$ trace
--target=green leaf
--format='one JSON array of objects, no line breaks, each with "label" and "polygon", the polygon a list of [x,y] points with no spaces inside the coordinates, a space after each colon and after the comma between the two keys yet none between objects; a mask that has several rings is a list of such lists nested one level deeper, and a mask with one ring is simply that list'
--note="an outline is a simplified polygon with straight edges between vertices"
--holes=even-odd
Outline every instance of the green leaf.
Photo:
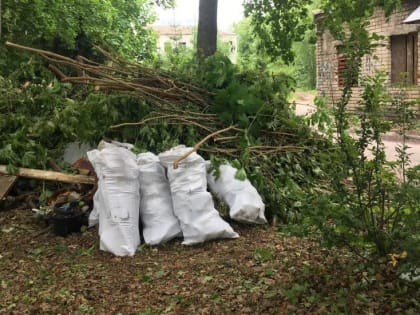
[{"label": "green leaf", "polygon": [[235,179],[237,179],[243,181],[247,179],[247,177],[246,172],[244,168],[240,168],[242,169],[238,169],[235,174]]}]

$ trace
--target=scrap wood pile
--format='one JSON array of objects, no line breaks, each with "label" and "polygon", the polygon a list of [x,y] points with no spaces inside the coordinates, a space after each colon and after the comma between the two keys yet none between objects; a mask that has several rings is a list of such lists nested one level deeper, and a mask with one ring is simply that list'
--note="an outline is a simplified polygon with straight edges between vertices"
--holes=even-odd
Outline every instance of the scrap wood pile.
[{"label": "scrap wood pile", "polygon": [[[112,130],[129,126],[159,125],[163,123],[170,125],[194,126],[198,137],[204,140],[200,145],[204,144],[207,140],[212,139],[212,143],[207,143],[201,150],[231,157],[238,157],[246,151],[256,158],[266,155],[301,150],[303,145],[293,132],[281,132],[268,128],[260,130],[259,141],[243,146],[243,140],[249,130],[245,128],[240,128],[233,122],[226,124],[217,114],[212,112],[213,93],[196,85],[176,80],[166,73],[115,57],[98,46],[94,47],[109,61],[103,64],[98,63],[81,56],[74,59],[51,52],[6,42],[7,46],[35,53],[46,59],[49,63],[49,68],[64,82],[93,85],[96,90],[107,91],[122,91],[137,96],[153,105],[154,110],[139,122],[127,122],[111,126]],[[74,73],[76,69],[77,76],[64,74],[66,70]],[[268,119],[273,118],[266,115]]]}]

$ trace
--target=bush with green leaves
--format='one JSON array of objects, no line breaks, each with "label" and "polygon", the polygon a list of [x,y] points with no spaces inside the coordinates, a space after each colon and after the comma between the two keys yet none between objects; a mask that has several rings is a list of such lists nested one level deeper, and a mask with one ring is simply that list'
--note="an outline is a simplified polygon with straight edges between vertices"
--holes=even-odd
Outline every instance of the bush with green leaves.
[{"label": "bush with green leaves", "polygon": [[[408,168],[408,156],[404,153],[397,162],[388,162],[386,158],[382,135],[391,129],[392,124],[384,116],[384,110],[392,100],[386,89],[385,77],[381,74],[366,78],[362,83],[363,91],[359,109],[360,113],[360,124],[355,130],[357,136],[354,140],[345,130],[338,130],[339,144],[336,151],[331,153],[335,162],[331,164],[331,192],[321,195],[314,201],[314,205],[308,214],[311,219],[320,229],[324,236],[323,241],[329,244],[348,246],[361,256],[365,256],[370,253],[372,249],[381,255],[396,254],[404,252],[408,253],[407,261],[419,261],[420,255],[420,249],[418,241],[420,237],[420,188],[419,183],[420,167]],[[398,170],[409,169],[402,173],[403,178],[398,178]],[[400,150],[406,151],[406,147]]]},{"label": "bush with green leaves", "polygon": [[[325,154],[326,161],[330,161],[329,172],[329,182],[327,191],[313,198],[313,207],[308,209],[307,216],[320,230],[323,236],[322,241],[332,245],[345,245],[364,258],[373,252],[383,256],[390,255],[393,265],[397,256],[414,265],[418,264],[420,255],[419,241],[420,221],[420,208],[419,204],[420,190],[418,185],[419,167],[408,169],[408,160],[407,147],[404,143],[399,149],[399,161],[391,163],[387,161],[382,137],[391,127],[384,114],[392,103],[398,107],[396,111],[404,122],[401,128],[404,140],[407,129],[409,115],[407,110],[410,106],[401,98],[393,101],[386,88],[386,79],[382,73],[364,79],[359,75],[363,56],[374,55],[374,50],[382,36],[368,32],[367,27],[376,7],[382,7],[386,18],[399,6],[400,2],[391,0],[383,1],[374,0],[349,2],[345,0],[335,1],[326,0],[322,2],[325,15],[321,28],[329,30],[333,37],[341,42],[346,60],[346,70],[344,86],[340,97],[334,104],[334,128],[336,136],[336,148]],[[354,126],[351,114],[346,111],[352,95],[355,76],[358,77],[363,92],[359,110],[359,125],[355,128],[356,138],[349,133]],[[398,178],[397,169],[402,171],[402,178]],[[371,157],[366,156],[369,150]]]}]

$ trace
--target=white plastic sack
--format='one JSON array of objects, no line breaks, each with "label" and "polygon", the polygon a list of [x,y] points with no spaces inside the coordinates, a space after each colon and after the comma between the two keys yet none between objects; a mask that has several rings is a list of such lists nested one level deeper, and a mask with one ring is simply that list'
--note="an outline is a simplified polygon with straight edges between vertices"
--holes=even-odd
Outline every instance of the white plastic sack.
[{"label": "white plastic sack", "polygon": [[209,240],[221,238],[237,238],[238,234],[220,217],[218,212],[214,207],[212,196],[207,191],[206,168],[204,159],[196,153],[189,155],[186,159],[182,161],[177,169],[173,169],[173,162],[191,149],[184,146],[178,146],[170,150],[160,154],[159,158],[162,164],[166,167],[172,195],[175,216],[179,219],[184,238],[183,245],[190,245],[200,243]]},{"label": "white plastic sack", "polygon": [[97,149],[100,151],[105,148],[108,147],[119,147],[124,148],[128,150],[130,150],[134,148],[134,145],[129,143],[124,143],[116,141],[106,142],[108,141],[101,140],[98,145]]},{"label": "white plastic sack", "polygon": [[99,194],[96,190],[94,197],[93,198],[93,208],[89,215],[88,222],[88,227],[90,228],[96,226],[98,223],[99,225],[99,216],[98,207],[100,202],[99,198]]},{"label": "white plastic sack", "polygon": [[102,150],[94,150],[87,152],[88,157],[93,166],[98,177],[98,188],[94,198],[94,208],[89,219],[90,223],[94,223],[96,217],[99,217],[99,224],[100,250],[108,251],[118,256],[133,256],[140,242],[139,227],[139,206],[140,202],[139,183],[139,173],[134,154],[125,148],[111,143],[102,144]]},{"label": "white plastic sack", "polygon": [[[98,145],[97,150],[93,150],[89,152],[93,161],[96,161],[98,158],[97,153],[107,147],[109,148],[118,147],[125,148],[129,150],[134,149],[134,145],[127,143],[123,143],[116,141],[106,142],[108,141],[101,140]],[[97,205],[101,204],[100,203],[99,197],[100,193],[95,193],[93,200],[93,208],[90,214],[89,213],[88,226],[90,228],[95,226],[100,223],[99,222],[99,213]],[[91,161],[92,165],[95,163]],[[100,167],[100,165],[97,166]]]},{"label": "white plastic sack", "polygon": [[265,205],[257,191],[252,185],[248,179],[242,180],[236,179],[235,177],[237,169],[229,165],[220,165],[220,176],[216,179],[214,172],[207,172],[207,181],[211,191],[225,202],[229,207],[229,214],[231,218],[237,221],[245,223],[265,224],[267,221],[264,215]]},{"label": "white plastic sack", "polygon": [[154,245],[168,241],[182,234],[179,222],[174,214],[172,202],[172,198],[168,180],[167,180],[163,166],[160,164],[159,159],[155,154],[149,152],[137,155],[137,162],[139,169],[140,193],[141,197],[140,206],[140,215],[142,222],[144,239],[146,244]]}]

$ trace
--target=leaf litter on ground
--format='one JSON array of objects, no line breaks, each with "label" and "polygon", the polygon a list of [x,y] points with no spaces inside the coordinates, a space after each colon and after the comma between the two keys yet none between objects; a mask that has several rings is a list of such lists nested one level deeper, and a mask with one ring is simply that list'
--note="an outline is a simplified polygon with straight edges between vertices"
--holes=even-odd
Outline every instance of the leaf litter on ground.
[{"label": "leaf litter on ground", "polygon": [[418,314],[420,309],[420,296],[418,284],[401,281],[391,264],[379,261],[375,268],[365,266],[350,253],[340,249],[321,249],[313,237],[300,238],[279,233],[276,228],[265,226],[249,226],[233,224],[242,237],[235,240],[221,240],[190,247],[183,246],[180,239],[155,247],[141,246],[134,257],[115,257],[110,254],[99,250],[97,229],[90,229],[82,233],[72,234],[65,238],[46,233],[31,238],[32,233],[37,233],[37,224],[29,210],[16,209],[0,212],[0,222],[16,228],[12,231],[0,234],[0,314],[51,313],[99,314],[110,313],[135,314],[325,314],[336,313],[359,314]]}]

